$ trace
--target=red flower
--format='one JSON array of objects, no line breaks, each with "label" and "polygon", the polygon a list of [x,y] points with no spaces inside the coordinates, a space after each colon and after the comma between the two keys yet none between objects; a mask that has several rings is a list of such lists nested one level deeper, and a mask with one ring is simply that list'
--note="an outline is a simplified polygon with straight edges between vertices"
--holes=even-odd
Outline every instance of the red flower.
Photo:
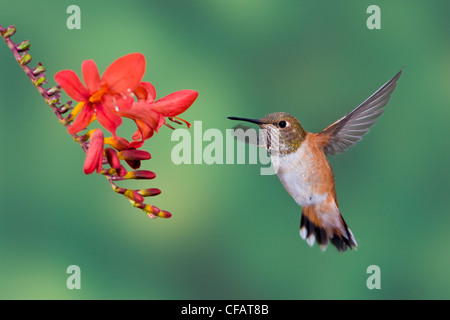
[{"label": "red flower", "polygon": [[94,60],[85,60],[82,64],[82,74],[86,87],[83,85],[75,72],[71,70],[65,70],[58,72],[55,76],[55,80],[70,97],[75,100],[80,102],[72,113],[74,117],[79,111],[78,115],[68,130],[72,135],[86,128],[92,120],[96,118],[105,129],[109,131],[114,135],[118,126],[122,123],[121,117],[117,112],[121,110],[125,110],[130,108],[134,100],[131,94],[138,86],[145,72],[145,57],[139,53],[133,53],[122,57],[114,61],[105,71],[101,78]]},{"label": "red flower", "polygon": [[131,108],[119,110],[118,114],[131,119],[135,121],[138,128],[131,139],[136,140],[145,140],[150,138],[154,132],[158,132],[159,129],[165,122],[164,116],[172,120],[174,118],[183,121],[189,126],[191,125],[184,120],[176,117],[188,109],[198,97],[198,92],[193,90],[181,90],[168,95],[165,97],[155,101],[156,93],[154,86],[150,83],[146,82],[142,82],[136,89],[134,93],[139,101],[133,103]]}]

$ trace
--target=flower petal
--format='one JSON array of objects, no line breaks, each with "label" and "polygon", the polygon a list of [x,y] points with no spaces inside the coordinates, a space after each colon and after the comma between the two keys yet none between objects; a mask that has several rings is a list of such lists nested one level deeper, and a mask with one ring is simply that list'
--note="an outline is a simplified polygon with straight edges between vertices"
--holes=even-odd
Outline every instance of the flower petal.
[{"label": "flower petal", "polygon": [[127,110],[131,108],[134,101],[134,100],[131,96],[123,95],[115,95],[112,100],[113,102],[114,110],[117,112],[121,110]]},{"label": "flower petal", "polygon": [[79,78],[75,72],[71,70],[65,70],[57,72],[55,76],[55,80],[62,88],[73,100],[78,101],[86,101],[89,96],[89,92],[87,88],[82,84]]},{"label": "flower petal", "polygon": [[120,115],[129,118],[135,121],[137,125],[139,130],[133,135],[133,140],[138,140],[141,138],[144,140],[149,138],[153,135],[153,131],[157,132],[164,122],[164,117],[160,114],[152,110],[153,103],[135,102],[129,110],[122,110],[117,113]]},{"label": "flower petal", "polygon": [[144,143],[144,141],[132,141],[130,144],[130,148],[135,148],[137,149],[141,147]]},{"label": "flower petal", "polygon": [[102,77],[102,82],[106,83],[110,92],[115,93],[127,93],[128,89],[134,91],[139,84],[144,75],[146,63],[145,58],[141,53],[133,53],[122,57],[114,61],[105,71]]},{"label": "flower petal", "polygon": [[83,79],[87,87],[91,94],[99,90],[100,86],[100,77],[98,69],[94,61],[92,60],[85,60],[82,64],[82,71]]},{"label": "flower petal", "polygon": [[118,136],[114,137],[108,137],[104,139],[104,143],[109,145],[119,151],[124,150],[131,148],[130,144],[125,138]]},{"label": "flower petal", "polygon": [[117,114],[113,112],[104,104],[99,104],[98,103],[96,112],[97,118],[97,119],[101,125],[115,136],[116,136],[116,131],[122,122],[122,118]]},{"label": "flower petal", "polygon": [[152,109],[166,117],[171,117],[176,116],[182,113],[188,109],[194,102],[198,96],[198,92],[193,90],[181,90],[170,94],[165,97],[158,100],[152,104]]},{"label": "flower petal", "polygon": [[142,142],[152,137],[154,132],[153,128],[145,123],[145,122],[138,120],[135,121],[138,128],[132,137],[132,140],[141,140]]},{"label": "flower petal", "polygon": [[79,132],[86,128],[89,124],[91,120],[94,115],[94,111],[89,103],[85,105],[72,124],[68,129],[69,134],[74,134]]},{"label": "flower petal", "polygon": [[139,86],[136,88],[135,92],[136,98],[137,96],[138,101],[151,103],[152,101],[153,103],[156,98],[156,91],[154,87],[151,83],[147,82],[141,82]]},{"label": "flower petal", "polygon": [[89,174],[93,173],[96,168],[98,173],[101,171],[103,162],[103,147],[104,143],[102,130],[98,129],[92,134],[90,144],[86,154],[86,158],[84,164],[84,170],[85,174]]}]

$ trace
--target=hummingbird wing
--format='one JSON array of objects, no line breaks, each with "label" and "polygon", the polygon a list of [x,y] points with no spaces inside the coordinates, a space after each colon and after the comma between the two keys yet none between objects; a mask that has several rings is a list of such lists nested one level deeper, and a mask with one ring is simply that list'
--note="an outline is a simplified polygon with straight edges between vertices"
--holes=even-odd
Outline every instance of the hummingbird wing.
[{"label": "hummingbird wing", "polygon": [[343,152],[356,143],[361,140],[364,135],[368,133],[370,128],[376,121],[379,116],[384,112],[383,108],[389,101],[392,93],[396,87],[398,80],[402,73],[403,68],[392,78],[366,100],[351,112],[328,127],[318,134],[323,140],[323,149],[325,153],[332,155]]}]

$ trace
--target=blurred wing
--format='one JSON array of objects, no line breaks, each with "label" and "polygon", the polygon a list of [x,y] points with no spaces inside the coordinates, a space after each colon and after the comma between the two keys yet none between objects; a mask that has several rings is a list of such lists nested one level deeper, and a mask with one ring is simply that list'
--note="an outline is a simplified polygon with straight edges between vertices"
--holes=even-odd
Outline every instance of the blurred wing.
[{"label": "blurred wing", "polygon": [[384,111],[382,108],[387,104],[390,99],[392,93],[396,87],[398,79],[401,75],[403,70],[400,70],[396,75],[360,105],[345,116],[328,127],[318,134],[323,139],[324,143],[323,149],[326,154],[334,155],[334,154],[343,152],[356,143],[361,140],[364,135],[368,133],[371,126],[375,123],[377,119]]}]

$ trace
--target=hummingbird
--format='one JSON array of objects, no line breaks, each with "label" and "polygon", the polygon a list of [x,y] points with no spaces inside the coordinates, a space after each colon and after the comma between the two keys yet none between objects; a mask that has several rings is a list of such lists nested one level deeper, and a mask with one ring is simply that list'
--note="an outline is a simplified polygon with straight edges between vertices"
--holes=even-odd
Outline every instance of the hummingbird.
[{"label": "hummingbird", "polygon": [[388,103],[402,73],[402,69],[379,89],[352,111],[318,133],[312,133],[305,130],[296,117],[284,112],[278,112],[269,114],[260,119],[256,119],[236,117],[228,117],[228,119],[256,123],[264,132],[263,147],[266,147],[273,163],[276,155],[277,165],[276,173],[284,187],[302,209],[299,232],[301,238],[306,240],[309,245],[313,247],[315,240],[324,252],[329,242],[342,252],[348,248],[357,250],[357,243],[350,229],[347,225],[340,212],[336,195],[334,174],[326,156],[343,152],[361,140],[384,111],[383,107]]}]

